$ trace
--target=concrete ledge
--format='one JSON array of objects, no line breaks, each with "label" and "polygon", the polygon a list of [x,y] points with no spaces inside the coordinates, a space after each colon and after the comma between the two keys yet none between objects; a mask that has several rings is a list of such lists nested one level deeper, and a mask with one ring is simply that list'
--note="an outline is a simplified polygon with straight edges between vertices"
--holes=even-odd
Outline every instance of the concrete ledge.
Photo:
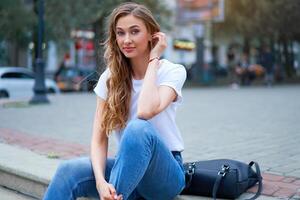
[{"label": "concrete ledge", "polygon": [[32,197],[30,197],[28,196],[13,190],[3,187],[0,186],[0,195],[1,199],[6,200],[37,200],[36,198]]},{"label": "concrete ledge", "polygon": [[19,192],[29,196],[41,199],[60,161],[61,160],[57,160],[46,158],[45,156],[39,155],[29,150],[20,148],[16,146],[7,145],[7,144],[0,143],[0,148],[2,153],[0,155],[0,185]]},{"label": "concrete ledge", "polygon": [[42,199],[43,195],[46,190],[47,186],[48,185],[35,179],[34,176],[28,177],[20,176],[16,174],[5,171],[4,172],[1,168],[0,171],[0,185],[21,193],[38,199]]},{"label": "concrete ledge", "polygon": [[[9,174],[13,175],[22,179],[35,180],[33,181],[38,182],[42,184],[47,185],[49,184],[50,180],[44,177],[41,177],[34,174],[28,173],[24,171],[21,171],[17,169],[15,169],[11,167],[5,166],[0,163],[0,173],[3,174]],[[1,184],[1,179],[0,182]]]}]

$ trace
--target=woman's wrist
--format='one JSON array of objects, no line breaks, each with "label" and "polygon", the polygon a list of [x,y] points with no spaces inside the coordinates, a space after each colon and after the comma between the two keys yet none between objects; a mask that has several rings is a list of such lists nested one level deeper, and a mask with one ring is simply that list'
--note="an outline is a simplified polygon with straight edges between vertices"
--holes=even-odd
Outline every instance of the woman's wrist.
[{"label": "woman's wrist", "polygon": [[147,71],[151,70],[153,68],[157,70],[159,67],[159,58],[155,58],[150,61],[149,59],[149,61]]},{"label": "woman's wrist", "polygon": [[103,178],[102,178],[98,180],[97,179],[96,184],[97,188],[100,188],[100,186],[108,182]]},{"label": "woman's wrist", "polygon": [[150,57],[149,61],[147,62],[150,63],[153,61],[157,60],[157,61],[161,58],[158,56],[153,56],[155,57]]}]

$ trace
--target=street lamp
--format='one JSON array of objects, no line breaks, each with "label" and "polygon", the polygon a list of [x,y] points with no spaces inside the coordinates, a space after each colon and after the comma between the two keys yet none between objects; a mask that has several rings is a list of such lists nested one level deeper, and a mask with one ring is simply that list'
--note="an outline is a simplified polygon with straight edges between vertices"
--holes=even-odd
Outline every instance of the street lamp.
[{"label": "street lamp", "polygon": [[[33,90],[34,90],[34,95],[32,99],[31,99],[29,103],[32,104],[42,104],[49,103],[49,101],[47,98],[46,93],[45,80],[44,69],[44,65],[42,48],[44,29],[44,0],[38,0],[38,36],[37,51],[37,55],[35,61],[35,82]],[[35,0],[35,3],[37,3],[37,0]]]}]

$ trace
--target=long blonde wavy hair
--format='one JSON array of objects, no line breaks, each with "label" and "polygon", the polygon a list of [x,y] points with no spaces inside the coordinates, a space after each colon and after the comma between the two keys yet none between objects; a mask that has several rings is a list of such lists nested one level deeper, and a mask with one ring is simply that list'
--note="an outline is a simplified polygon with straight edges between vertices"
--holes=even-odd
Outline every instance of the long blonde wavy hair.
[{"label": "long blonde wavy hair", "polygon": [[[113,11],[109,17],[108,26],[108,37],[104,44],[105,46],[104,58],[108,67],[110,71],[110,75],[106,83],[108,91],[106,101],[104,106],[102,122],[101,126],[106,134],[107,136],[114,130],[120,130],[124,128],[128,119],[130,110],[131,93],[132,89],[132,69],[129,61],[120,50],[117,43],[116,34],[116,24],[120,18],[128,15],[132,15],[142,20],[150,34],[153,34],[160,31],[160,27],[154,18],[150,10],[144,6],[139,4],[133,3],[124,3],[117,7]],[[148,47],[151,48],[151,42]]]}]

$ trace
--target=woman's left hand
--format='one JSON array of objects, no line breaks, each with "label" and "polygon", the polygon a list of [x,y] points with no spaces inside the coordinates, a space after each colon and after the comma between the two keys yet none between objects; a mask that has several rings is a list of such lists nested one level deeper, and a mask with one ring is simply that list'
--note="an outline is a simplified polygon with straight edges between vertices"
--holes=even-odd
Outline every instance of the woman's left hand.
[{"label": "woman's left hand", "polygon": [[156,57],[160,57],[165,49],[166,49],[167,45],[166,36],[163,32],[158,32],[152,35],[152,39],[153,43],[152,41],[153,46],[150,52],[150,59]]}]

